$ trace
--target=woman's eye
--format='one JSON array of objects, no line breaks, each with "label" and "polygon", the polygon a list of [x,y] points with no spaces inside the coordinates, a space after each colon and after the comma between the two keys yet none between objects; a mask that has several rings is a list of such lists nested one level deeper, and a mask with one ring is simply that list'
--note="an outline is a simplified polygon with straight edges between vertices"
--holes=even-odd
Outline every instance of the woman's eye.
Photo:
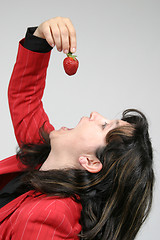
[{"label": "woman's eye", "polygon": [[104,129],[106,127],[107,123],[106,122],[102,125],[102,129]]}]

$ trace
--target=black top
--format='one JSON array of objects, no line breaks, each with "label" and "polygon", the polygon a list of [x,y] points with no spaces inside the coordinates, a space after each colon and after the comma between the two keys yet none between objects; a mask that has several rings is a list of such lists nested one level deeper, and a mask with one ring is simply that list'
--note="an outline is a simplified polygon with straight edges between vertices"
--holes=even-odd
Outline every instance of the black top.
[{"label": "black top", "polygon": [[[1,208],[11,201],[13,200],[20,195],[21,195],[20,191],[19,194],[17,191],[18,187],[22,184],[21,179],[24,174],[25,173],[21,173],[13,179],[7,184],[3,188],[0,192],[0,208]],[[25,192],[29,191],[27,190],[27,188]]]},{"label": "black top", "polygon": [[35,36],[33,34],[37,28],[38,27],[30,27],[29,29],[28,27],[26,34],[24,44],[23,46],[29,50],[36,52],[45,53],[50,52],[48,51],[52,50],[52,47],[48,44],[46,40]]},{"label": "black top", "polygon": [[[42,53],[46,53],[53,49],[52,48],[47,42],[46,40],[35,36],[33,34],[37,28],[38,27],[30,27],[29,29],[28,27],[26,34],[23,46],[27,49],[32,51]],[[20,173],[6,185],[3,188],[0,192],[0,208],[1,208],[11,201],[13,200],[21,194],[20,192],[16,192],[16,191],[20,186],[22,183],[22,181],[21,180],[25,173]],[[26,192],[30,190],[26,188]]]}]

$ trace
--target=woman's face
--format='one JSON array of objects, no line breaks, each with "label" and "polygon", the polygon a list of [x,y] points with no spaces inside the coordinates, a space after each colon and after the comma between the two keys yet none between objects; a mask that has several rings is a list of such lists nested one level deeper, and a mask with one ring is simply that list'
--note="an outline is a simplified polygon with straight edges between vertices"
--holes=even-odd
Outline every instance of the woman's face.
[{"label": "woman's face", "polygon": [[98,147],[102,147],[106,145],[106,136],[109,131],[117,127],[126,125],[127,123],[125,121],[119,120],[110,120],[103,117],[103,116],[96,112],[92,112],[89,117],[82,117],[81,119],[75,128],[71,129],[69,129],[65,127],[60,128],[59,130],[55,130],[50,133],[51,144],[51,148],[53,142],[53,147],[57,147],[54,145],[56,145],[60,148],[70,151],[74,154],[77,153],[78,155],[85,154],[94,154]]}]

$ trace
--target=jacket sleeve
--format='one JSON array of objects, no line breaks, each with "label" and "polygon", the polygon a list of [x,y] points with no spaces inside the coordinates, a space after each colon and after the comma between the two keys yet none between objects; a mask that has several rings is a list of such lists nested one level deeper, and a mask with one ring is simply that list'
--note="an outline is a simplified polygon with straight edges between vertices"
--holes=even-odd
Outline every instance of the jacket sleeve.
[{"label": "jacket sleeve", "polygon": [[8,90],[8,98],[11,117],[12,120],[16,138],[19,145],[21,145],[23,142],[28,143],[37,143],[41,141],[39,134],[39,129],[44,123],[44,127],[47,132],[54,130],[54,127],[50,124],[49,119],[43,108],[42,99],[43,94],[45,85],[46,74],[50,56],[51,52],[45,53],[41,53],[33,52],[24,48],[23,45],[24,39],[22,39],[19,44],[18,52],[16,61],[11,77]]}]

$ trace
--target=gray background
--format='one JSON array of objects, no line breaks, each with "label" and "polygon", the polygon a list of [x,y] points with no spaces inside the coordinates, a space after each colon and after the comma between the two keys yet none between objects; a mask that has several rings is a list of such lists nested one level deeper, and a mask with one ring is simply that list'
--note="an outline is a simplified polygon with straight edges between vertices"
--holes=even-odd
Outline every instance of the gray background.
[{"label": "gray background", "polygon": [[137,108],[144,112],[148,118],[150,126],[150,133],[152,140],[154,151],[154,165],[156,177],[153,206],[151,214],[139,233],[136,240],[144,240],[159,239],[159,232],[160,212],[159,205],[160,201],[159,147],[160,123],[159,104],[159,86],[160,42],[160,0],[129,0],[123,1],[119,0],[115,1],[102,0],[96,1],[91,0],[79,1],[72,0],[46,1],[29,0],[23,1],[14,0],[14,1],[5,0],[0,2],[0,29],[1,33],[0,56],[1,65],[0,98],[1,120],[0,130],[1,136],[0,142],[1,150],[1,159],[14,154],[16,149],[17,144],[14,135],[9,113],[7,101],[7,88],[9,80],[15,60],[19,40],[24,37],[27,26],[37,26],[43,21],[56,16],[70,17],[77,31],[77,36],[78,46],[77,53],[80,64],[78,72],[74,77],[70,77],[65,74],[62,65],[65,54],[57,52],[54,48],[52,54],[47,79],[47,84],[43,100],[45,109],[49,116],[51,121],[57,129],[61,126],[74,127],[82,116],[89,115],[91,111],[96,111],[110,119],[120,117],[120,113],[127,108]]}]

